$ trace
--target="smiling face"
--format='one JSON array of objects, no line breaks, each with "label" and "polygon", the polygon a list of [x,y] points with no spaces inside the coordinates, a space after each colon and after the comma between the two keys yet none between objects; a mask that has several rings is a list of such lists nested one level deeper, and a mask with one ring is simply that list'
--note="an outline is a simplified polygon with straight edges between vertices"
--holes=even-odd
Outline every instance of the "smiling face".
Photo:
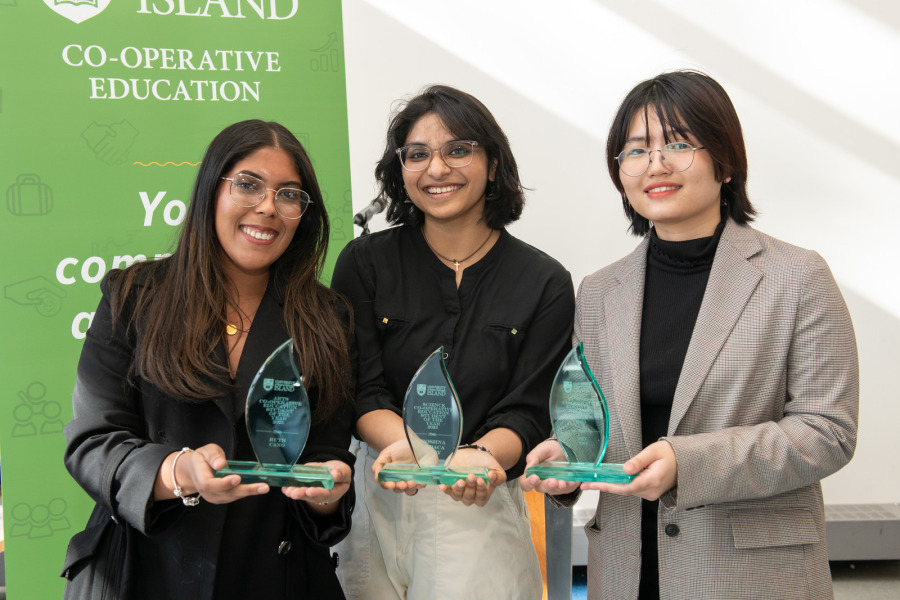
[{"label": "smiling face", "polygon": [[[620,179],[629,202],[638,214],[653,222],[658,236],[664,240],[679,241],[712,236],[721,219],[720,210],[721,182],[717,181],[711,156],[707,150],[696,150],[690,167],[680,172],[672,172],[660,158],[660,152],[652,152],[650,166],[642,175],[631,177],[619,171]],[[686,139],[671,130],[666,137],[654,107],[649,108],[645,125],[644,111],[638,111],[631,120],[626,141],[626,147],[638,146],[650,150],[656,150],[671,142],[686,142],[695,148],[702,145],[689,134]]]},{"label": "smiling face", "polygon": [[493,169],[488,173],[487,155],[483,149],[477,146],[472,162],[465,167],[450,168],[441,157],[439,149],[447,143],[457,139],[436,114],[430,112],[418,120],[411,129],[404,144],[424,144],[433,150],[430,162],[425,170],[413,172],[402,168],[403,181],[410,199],[416,207],[423,211],[426,221],[476,223],[483,218],[486,185],[489,178],[493,179]]},{"label": "smiling face", "polygon": [[273,147],[262,147],[238,162],[223,177],[233,178],[237,173],[245,173],[261,179],[270,190],[258,205],[251,207],[240,207],[230,199],[230,181],[221,181],[218,188],[215,217],[215,226],[225,270],[231,279],[244,275],[258,276],[268,273],[268,269],[284,252],[290,243],[300,223],[300,219],[286,219],[279,216],[274,205],[275,190],[285,187],[303,187],[291,156],[282,149]]}]

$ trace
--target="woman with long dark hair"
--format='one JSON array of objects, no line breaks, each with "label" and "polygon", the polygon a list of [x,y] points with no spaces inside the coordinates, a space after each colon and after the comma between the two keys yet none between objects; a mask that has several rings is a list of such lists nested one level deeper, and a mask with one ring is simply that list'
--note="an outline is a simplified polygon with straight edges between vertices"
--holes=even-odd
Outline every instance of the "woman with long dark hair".
[{"label": "woman with long dark hair", "polygon": [[[250,120],[228,126],[212,141],[201,163],[176,250],[172,256],[111,272],[102,284],[103,295],[82,349],[74,395],[74,419],[66,428],[66,468],[96,503],[86,530],[72,538],[66,562],[67,598],[95,592],[109,598],[343,598],[328,548],[346,535],[354,500],[349,453],[353,384],[349,337],[349,311],[338,295],[319,283],[328,241],[328,217],[309,157],[292,133],[277,123]],[[335,480],[334,489],[290,487],[272,491],[265,483],[241,483],[238,475],[215,478],[213,472],[231,459],[255,460],[244,420],[244,408],[251,380],[270,353],[290,337],[312,408],[312,428],[300,462],[326,464]]]}]

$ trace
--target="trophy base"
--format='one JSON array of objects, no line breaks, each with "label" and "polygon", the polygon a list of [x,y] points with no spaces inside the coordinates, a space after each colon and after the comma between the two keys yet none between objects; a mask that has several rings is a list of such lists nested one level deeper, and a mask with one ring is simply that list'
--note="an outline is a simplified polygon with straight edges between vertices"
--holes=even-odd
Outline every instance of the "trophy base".
[{"label": "trophy base", "polygon": [[427,485],[441,484],[450,485],[460,480],[465,480],[470,473],[489,484],[487,468],[446,467],[440,466],[421,466],[413,464],[389,463],[379,473],[378,482],[405,482],[412,481],[418,484]]},{"label": "trophy base", "polygon": [[228,461],[225,468],[214,471],[215,477],[223,477],[233,474],[241,476],[241,483],[266,483],[273,487],[320,487],[331,490],[334,486],[334,481],[327,467],[320,465],[295,465],[291,467],[287,466],[265,465],[251,461]]},{"label": "trophy base", "polygon": [[601,463],[597,465],[589,463],[544,462],[527,469],[525,476],[537,475],[541,479],[556,479],[561,481],[582,482],[630,483],[636,475],[630,475],[624,472],[622,464]]}]

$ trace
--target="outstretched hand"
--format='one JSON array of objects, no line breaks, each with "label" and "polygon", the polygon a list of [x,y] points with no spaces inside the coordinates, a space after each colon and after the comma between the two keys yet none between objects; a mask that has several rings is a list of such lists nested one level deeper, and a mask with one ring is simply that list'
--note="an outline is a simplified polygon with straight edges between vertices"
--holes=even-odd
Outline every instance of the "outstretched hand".
[{"label": "outstretched hand", "polygon": [[349,489],[352,476],[352,468],[342,461],[331,460],[320,463],[306,463],[310,465],[322,465],[328,467],[334,482],[334,487],[330,490],[319,487],[298,487],[290,486],[282,488],[282,493],[289,498],[307,502],[312,510],[323,514],[333,512],[336,508],[339,500]]},{"label": "outstretched hand", "polygon": [[593,489],[603,492],[624,495],[638,496],[647,500],[656,500],[666,492],[673,488],[677,483],[677,462],[673,448],[667,441],[661,440],[649,445],[639,453],[624,463],[623,467],[626,473],[637,476],[629,484],[599,483],[586,483],[582,485],[582,489]]},{"label": "outstretched hand", "polygon": [[488,483],[470,473],[465,480],[461,480],[451,485],[439,484],[439,489],[456,501],[462,502],[466,506],[484,506],[489,500],[495,488],[506,482],[506,472],[491,454],[474,448],[459,449],[448,466],[463,467],[484,467],[488,469]]},{"label": "outstretched hand", "polygon": [[[182,454],[176,464],[176,478],[185,495],[197,493],[205,500],[214,504],[226,504],[250,496],[262,495],[269,492],[269,486],[264,483],[241,484],[239,475],[229,475],[223,478],[214,477],[214,470],[224,468],[226,461],[224,450],[216,444],[208,444],[193,451]],[[167,458],[168,467],[171,471],[171,463]]]},{"label": "outstretched hand", "polygon": [[[400,439],[386,447],[378,456],[375,460],[372,466],[372,472],[375,480],[377,483],[379,473],[384,466],[391,463],[416,464],[416,460],[406,439]],[[411,496],[416,494],[420,488],[426,487],[421,484],[417,484],[413,481],[402,481],[400,482],[379,482],[382,488],[390,490],[399,493],[405,493]]]},{"label": "outstretched hand", "polygon": [[[579,488],[580,483],[563,481],[551,478],[542,480],[536,475],[527,476],[523,475],[520,479],[520,485],[524,491],[536,490],[541,493],[554,495],[567,494],[573,492]],[[526,457],[526,471],[530,467],[542,462],[561,462],[566,460],[558,440],[546,440],[535,447]]]}]

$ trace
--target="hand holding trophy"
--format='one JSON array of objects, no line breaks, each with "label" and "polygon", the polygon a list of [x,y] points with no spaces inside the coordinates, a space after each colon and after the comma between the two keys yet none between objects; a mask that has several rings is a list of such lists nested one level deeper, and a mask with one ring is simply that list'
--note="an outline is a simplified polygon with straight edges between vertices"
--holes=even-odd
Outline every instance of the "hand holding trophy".
[{"label": "hand holding trophy", "polygon": [[406,434],[415,464],[389,463],[379,471],[378,482],[405,482],[412,481],[418,484],[443,484],[450,485],[459,480],[465,479],[471,473],[488,483],[488,468],[449,467],[461,440],[463,418],[457,394],[449,375],[443,358],[444,350],[442,345],[426,359],[414,375],[405,395],[403,406],[403,418]]},{"label": "hand holding trophy", "polygon": [[234,474],[240,475],[242,483],[264,482],[274,487],[285,487],[289,486],[334,488],[334,481],[328,468],[320,465],[300,465],[296,464],[306,444],[310,428],[311,412],[307,394],[293,357],[293,340],[289,339],[282,344],[268,357],[255,376],[248,393],[245,418],[251,444],[258,461],[229,461],[226,467],[215,471],[216,478]]},{"label": "hand holding trophy", "polygon": [[537,475],[541,479],[552,479],[574,482],[597,482],[628,483],[636,476],[625,473],[621,464],[603,463],[609,436],[609,415],[604,396],[584,357],[583,344],[579,343],[568,354],[557,372],[550,394],[550,415],[555,435],[567,460],[540,463],[527,469],[525,476]]}]

